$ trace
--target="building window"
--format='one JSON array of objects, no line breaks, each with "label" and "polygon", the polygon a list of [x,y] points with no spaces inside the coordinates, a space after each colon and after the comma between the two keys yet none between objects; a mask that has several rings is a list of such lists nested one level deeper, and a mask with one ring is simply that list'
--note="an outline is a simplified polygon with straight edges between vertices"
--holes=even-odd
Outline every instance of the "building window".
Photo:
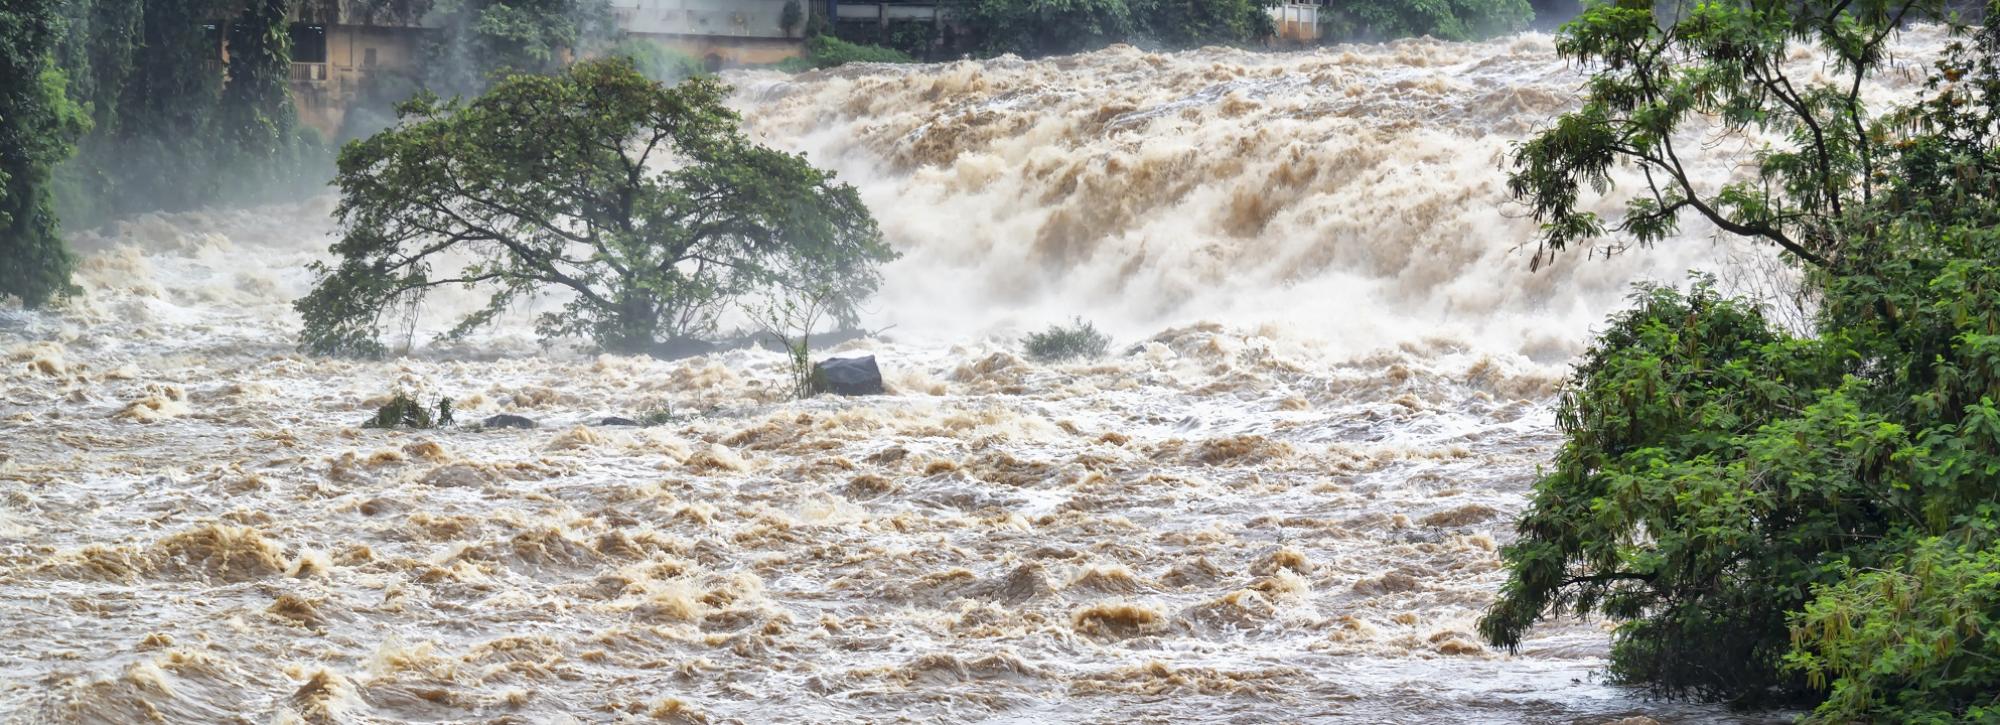
[{"label": "building window", "polygon": [[377,49],[371,47],[364,50],[363,66],[371,67],[377,64]]},{"label": "building window", "polygon": [[299,63],[327,63],[326,27],[318,25],[293,24],[288,28],[292,49],[292,61]]}]

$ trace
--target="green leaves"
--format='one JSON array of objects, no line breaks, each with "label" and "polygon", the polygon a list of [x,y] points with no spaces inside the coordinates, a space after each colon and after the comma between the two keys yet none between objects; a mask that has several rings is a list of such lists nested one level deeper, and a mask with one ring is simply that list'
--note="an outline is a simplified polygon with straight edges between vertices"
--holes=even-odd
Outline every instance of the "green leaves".
[{"label": "green leaves", "polygon": [[1993,640],[1994,627],[2000,624],[2000,546],[1969,547],[1941,538],[1925,538],[1883,570],[1856,570],[1840,565],[1838,584],[1814,587],[1812,600],[1789,618],[1792,647],[1783,666],[1806,677],[1813,686],[1831,690],[1809,722],[1848,722],[1860,713],[1875,713],[1900,722],[1938,722],[1988,721],[2000,716],[2000,696],[1992,687],[2000,678],[2000,643]]},{"label": "green leaves", "polygon": [[[1595,4],[1562,28],[1556,41],[1559,54],[1596,69],[1580,109],[1517,149],[1510,190],[1545,227],[1537,258],[1608,235],[1628,235],[1643,246],[1661,239],[1677,226],[1678,215],[1692,212],[1730,233],[1775,243],[1805,263],[1823,268],[1838,260],[1848,236],[1848,212],[1872,197],[1883,157],[1860,93],[1861,83],[1883,60],[1883,48],[1906,13],[1935,10],[1936,0],[1780,3],[1763,0],[1678,3],[1662,18],[1647,4]],[[1581,219],[1576,190],[1585,186],[1603,194],[1613,166],[1637,167],[1645,176],[1639,199],[1622,218],[1605,224]],[[1797,43],[1819,44],[1832,52],[1830,73],[1794,79],[1787,68]],[[1716,156],[1721,165],[1754,169],[1756,185],[1695,177],[1699,159]],[[1786,139],[1770,146],[1739,143],[1753,129]]]},{"label": "green leaves", "polygon": [[[514,301],[552,292],[568,296],[567,304],[536,323],[544,337],[587,336],[606,349],[640,353],[665,340],[711,333],[723,304],[734,297],[787,286],[821,285],[831,290],[824,307],[839,322],[852,324],[860,303],[880,283],[876,265],[894,258],[856,191],[797,156],[758,146],[742,136],[721,84],[702,76],[668,87],[646,80],[623,58],[578,64],[561,76],[514,75],[472,102],[417,98],[403,106],[400,126],[347,146],[339,161],[341,239],[332,248],[340,264],[316,269],[319,284],[299,304],[307,348],[320,353],[379,354],[382,320],[414,306],[430,288],[453,283],[492,291],[487,305],[460,321],[450,334],[461,335],[489,322]],[[448,273],[434,273],[432,265],[450,254],[470,259]]]},{"label": "green leaves", "polygon": [[430,56],[423,81],[432,89],[451,94],[477,94],[512,73],[549,73],[561,69],[564,52],[580,49],[586,37],[610,35],[610,9],[605,0],[440,0],[430,14],[442,32],[427,51]]},{"label": "green leaves", "polygon": [[[960,9],[967,26],[975,32],[979,46],[989,54],[1014,53],[1028,58],[1088,51],[1123,42],[1157,44],[1173,49],[1249,43],[1270,34],[1273,22],[1265,9],[1270,0],[970,0]],[[1490,3],[1519,2],[1523,0],[1471,0]]]},{"label": "green leaves", "polygon": [[1339,4],[1324,7],[1322,14],[1340,31],[1335,34],[1341,39],[1378,40],[1423,36],[1457,41],[1482,39],[1524,29],[1533,17],[1532,7],[1523,0],[1375,0],[1370,2]]},{"label": "green leaves", "polygon": [[[1490,643],[1513,647],[1541,617],[1600,613],[1621,620],[1613,650],[1612,673],[1665,691],[1764,702],[1819,702],[1814,721],[1949,722],[2000,719],[1994,688],[2000,651],[1985,634],[2000,609],[2000,405],[2000,189],[2000,126],[1984,106],[1938,102],[1969,90],[2000,99],[2000,31],[1990,27],[1941,61],[1931,96],[1892,116],[1910,136],[1895,140],[1883,124],[1866,124],[1840,87],[1772,88],[1771,62],[1797,37],[1821,38],[1851,64],[1869,64],[1903,5],[1872,3],[1829,15],[1753,3],[1701,6],[1658,34],[1624,25],[1624,8],[1598,8],[1565,31],[1564,51],[1611,59],[1584,107],[1517,149],[1513,191],[1533,205],[1555,247],[1607,226],[1648,242],[1671,233],[1676,209],[1697,209],[1728,232],[1786,243],[1802,261],[1822,265],[1805,278],[1821,304],[1813,338],[1781,334],[1746,303],[1721,297],[1701,278],[1686,293],[1642,287],[1631,310],[1614,318],[1567,383],[1556,414],[1566,440],[1518,525],[1522,537],[1501,553],[1511,576],[1479,627]],[[1696,112],[1784,131],[1792,144],[1754,153],[1755,179],[1706,186],[1676,176],[1673,130]],[[1579,206],[1577,187],[1600,184],[1613,163],[1636,163],[1664,182],[1628,204],[1623,218],[1609,226]],[[1690,60],[1645,71],[1645,48]]]}]

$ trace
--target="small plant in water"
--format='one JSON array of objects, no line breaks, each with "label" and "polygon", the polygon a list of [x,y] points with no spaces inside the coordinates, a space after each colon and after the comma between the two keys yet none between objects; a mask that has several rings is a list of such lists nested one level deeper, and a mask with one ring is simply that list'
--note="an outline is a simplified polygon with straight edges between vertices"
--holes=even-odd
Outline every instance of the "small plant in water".
[{"label": "small plant in water", "polygon": [[1110,343],[1110,337],[1097,330],[1092,324],[1077,316],[1071,326],[1053,325],[1044,331],[1028,335],[1024,342],[1025,353],[1032,359],[1042,362],[1059,362],[1082,358],[1095,358],[1104,355]]},{"label": "small plant in water", "polygon": [[408,428],[425,429],[452,425],[455,421],[452,400],[448,397],[440,399],[434,410],[426,407],[413,397],[403,392],[396,392],[389,401],[377,409],[375,415],[362,426],[368,428]]},{"label": "small plant in water", "polygon": [[640,416],[639,423],[644,426],[652,426],[669,425],[679,422],[679,418],[670,404],[663,404],[648,410]]},{"label": "small plant in water", "polygon": [[793,396],[801,400],[820,393],[824,386],[811,360],[810,335],[827,313],[835,295],[834,287],[826,285],[808,288],[784,288],[763,306],[747,306],[746,310],[755,321],[782,344],[788,357],[787,364]]}]

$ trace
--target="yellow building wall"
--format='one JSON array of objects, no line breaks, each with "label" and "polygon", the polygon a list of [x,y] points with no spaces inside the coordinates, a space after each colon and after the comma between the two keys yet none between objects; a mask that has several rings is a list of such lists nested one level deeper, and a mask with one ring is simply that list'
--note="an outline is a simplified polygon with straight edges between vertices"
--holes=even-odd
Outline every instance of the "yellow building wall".
[{"label": "yellow building wall", "polygon": [[[340,131],[348,110],[370,81],[387,74],[413,74],[421,61],[424,31],[416,29],[334,25],[326,28],[327,60],[324,68],[311,68],[309,64],[295,63],[291,87],[301,122],[319,132],[324,138],[334,139]],[[369,49],[375,50],[374,65],[367,65]]]},{"label": "yellow building wall", "polygon": [[[321,69],[305,63],[294,63],[292,91],[301,121],[331,141],[340,133],[348,110],[362,94],[368,84],[392,74],[413,76],[423,62],[425,30],[410,28],[330,25],[326,26],[327,61]],[[801,39],[717,36],[629,34],[630,38],[653,42],[725,68],[773,63],[805,54]],[[372,48],[376,57],[373,66],[367,65],[367,51]]]},{"label": "yellow building wall", "polygon": [[804,55],[804,45],[802,40],[775,38],[753,38],[718,36],[662,35],[637,34],[628,34],[628,38],[650,42],[702,59],[714,56],[723,67],[769,64]]}]

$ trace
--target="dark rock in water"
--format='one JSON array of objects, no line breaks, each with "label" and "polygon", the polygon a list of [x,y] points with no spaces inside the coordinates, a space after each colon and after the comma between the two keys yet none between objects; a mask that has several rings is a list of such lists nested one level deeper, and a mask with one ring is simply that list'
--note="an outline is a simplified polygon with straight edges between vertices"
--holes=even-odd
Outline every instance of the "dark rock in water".
[{"label": "dark rock in water", "polygon": [[875,395],[884,393],[884,386],[880,371],[873,355],[854,358],[831,358],[815,364],[814,387],[818,392],[829,392],[840,395]]},{"label": "dark rock in water", "polygon": [[641,423],[635,420],[627,418],[614,416],[604,418],[598,422],[600,426],[640,426]]},{"label": "dark rock in water", "polygon": [[534,420],[521,416],[509,414],[500,414],[489,417],[482,422],[482,427],[486,429],[505,428],[516,428],[527,429],[536,428],[537,424]]}]

